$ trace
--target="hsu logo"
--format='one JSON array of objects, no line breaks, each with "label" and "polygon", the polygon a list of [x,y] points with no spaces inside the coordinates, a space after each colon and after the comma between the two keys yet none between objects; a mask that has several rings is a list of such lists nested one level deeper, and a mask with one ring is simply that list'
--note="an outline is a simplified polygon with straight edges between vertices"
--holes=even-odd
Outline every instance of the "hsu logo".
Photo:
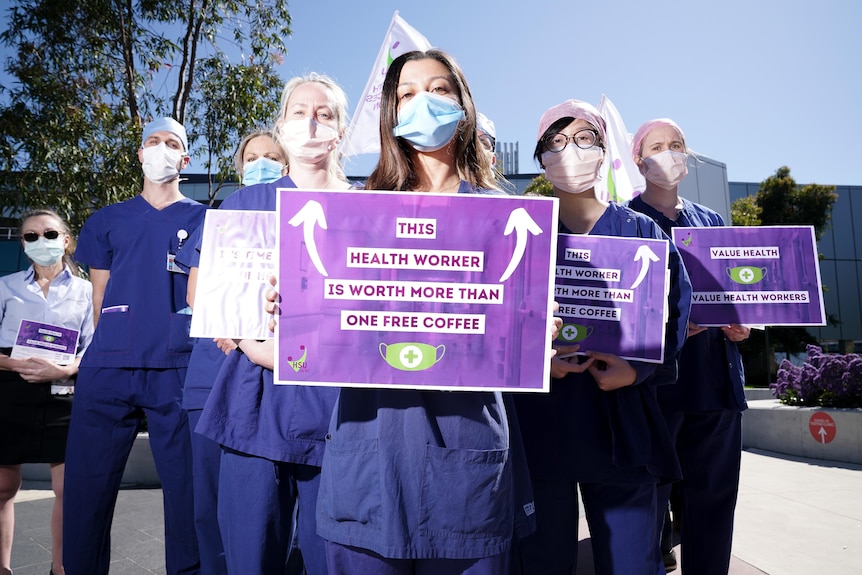
[{"label": "hsu logo", "polygon": [[306,358],[307,360],[307,350],[305,345],[301,345],[299,350],[303,353],[299,359],[294,360],[292,356],[288,356],[287,359],[288,364],[295,372],[306,371],[308,368]]}]

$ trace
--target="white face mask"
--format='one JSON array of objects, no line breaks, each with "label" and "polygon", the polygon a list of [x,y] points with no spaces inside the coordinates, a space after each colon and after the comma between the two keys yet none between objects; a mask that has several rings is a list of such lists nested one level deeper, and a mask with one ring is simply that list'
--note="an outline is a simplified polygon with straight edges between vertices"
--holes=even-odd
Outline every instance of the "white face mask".
[{"label": "white face mask", "polygon": [[687,164],[687,154],[683,153],[667,150],[643,159],[640,170],[646,180],[660,188],[670,190],[675,189],[688,173]]},{"label": "white face mask", "polygon": [[336,146],[338,135],[334,129],[319,123],[310,118],[285,121],[278,128],[277,135],[279,142],[288,152],[289,163],[299,161],[305,163],[317,164],[326,158]]},{"label": "white face mask", "polygon": [[604,150],[598,146],[593,146],[587,149],[581,149],[574,145],[568,145],[559,153],[547,151],[543,153],[541,157],[545,170],[545,178],[551,182],[556,189],[570,193],[581,193],[593,187],[598,178],[598,174],[604,157]]},{"label": "white face mask", "polygon": [[157,145],[143,148],[143,158],[142,169],[144,174],[147,179],[155,183],[160,184],[169,182],[179,177],[180,165],[184,155],[182,151],[169,148],[163,141]]},{"label": "white face mask", "polygon": [[28,258],[36,264],[43,266],[50,266],[58,262],[64,256],[65,250],[64,239],[66,235],[61,235],[53,240],[42,237],[38,238],[36,242],[26,242],[24,245],[24,251]]}]

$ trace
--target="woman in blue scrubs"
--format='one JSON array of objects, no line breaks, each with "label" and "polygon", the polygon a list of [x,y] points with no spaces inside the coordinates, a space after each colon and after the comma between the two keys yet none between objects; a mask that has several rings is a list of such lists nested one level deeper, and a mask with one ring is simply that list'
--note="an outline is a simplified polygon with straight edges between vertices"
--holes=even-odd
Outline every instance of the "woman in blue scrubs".
[{"label": "woman in blue scrubs", "polygon": [[[514,470],[509,440],[514,440],[502,394],[493,392],[456,392],[342,388],[333,417],[324,457],[318,508],[318,532],[326,539],[330,574],[508,574],[509,551],[515,527]],[[407,52],[393,61],[384,80],[380,105],[381,160],[366,182],[366,189],[444,193],[498,194],[487,154],[483,152],[476,129],[476,110],[464,75],[451,57],[437,50]]]},{"label": "woman in blue scrubs", "polygon": [[191,455],[187,415],[181,407],[182,388],[192,347],[186,299],[187,277],[173,262],[178,248],[202,222],[206,207],[183,196],[179,189],[180,171],[188,165],[188,143],[184,127],[171,118],[160,118],[145,126],[138,156],[144,174],[143,191],[132,199],[97,210],[85,223],[79,237],[75,258],[89,267],[92,281],[95,331],[93,341],[81,361],[67,445],[64,511],[64,565],[73,574],[101,575],[108,573],[110,558],[110,528],[123,470],[141,423],[142,414],[146,414],[149,438],[165,499],[165,550],[168,575],[198,571],[199,559],[193,517]]},{"label": "woman in blue scrubs", "polygon": [[[227,571],[224,548],[217,518],[217,494],[221,449],[217,443],[194,432],[225,355],[211,338],[197,338],[194,344],[184,385],[182,406],[188,413],[193,459],[192,463],[194,487],[195,524],[201,560],[201,571],[203,575],[226,575]],[[257,131],[245,137],[239,145],[235,160],[237,175],[244,186],[273,182],[284,176],[287,170],[286,153],[269,132]],[[177,254],[176,263],[189,271],[187,302],[194,310],[194,297],[200,257],[202,226],[187,240]]]},{"label": "woman in blue scrubs", "polygon": [[[537,532],[522,542],[518,553],[524,573],[532,575],[571,574],[577,562],[579,510],[577,490],[579,484],[591,538],[596,573],[607,575],[658,575],[663,573],[655,524],[657,484],[680,476],[676,457],[655,396],[656,387],[675,381],[675,360],[684,339],[691,297],[689,280],[677,252],[672,248],[669,261],[671,285],[664,366],[626,360],[611,354],[586,351],[586,358],[552,359],[550,394],[518,394],[515,399],[536,499]],[[568,100],[546,111],[540,121],[535,155],[560,202],[560,233],[668,239],[653,221],[622,206],[597,199],[594,188],[605,153],[606,123],[594,106],[577,100]]]},{"label": "woman in blue scrubs", "polygon": [[[688,337],[679,358],[679,384],[658,389],[658,397],[672,435],[684,477],[679,484],[682,513],[681,527],[682,563],[683,572],[710,575],[727,575],[730,563],[734,514],[737,497],[742,446],[741,431],[742,412],[745,408],[743,364],[736,344],[748,338],[749,328],[732,323],[726,326],[706,328],[691,323],[688,328]],[[645,191],[628,203],[631,208],[652,218],[669,235],[673,227],[709,227],[726,225],[717,212],[678,196],[678,186],[687,173],[685,138],[681,128],[669,118],[651,120],[639,128],[632,141],[632,155],[646,181]],[[670,493],[670,484],[660,490],[658,522],[662,525]]]},{"label": "woman in blue scrubs", "polygon": [[[316,534],[315,513],[325,435],[338,391],[334,388],[273,385],[274,341],[260,342],[253,340],[219,341],[228,354],[216,378],[195,431],[222,446],[218,492],[218,517],[229,573],[254,574],[284,573],[293,540],[293,510],[298,505],[297,538],[307,574],[320,575],[327,573],[323,540]],[[276,211],[276,188],[346,189],[350,187],[339,164],[337,146],[346,127],[347,101],[343,90],[325,75],[312,74],[291,79],[283,90],[281,108],[274,134],[287,153],[288,175],[274,182],[244,187],[226,199],[219,209]]]}]

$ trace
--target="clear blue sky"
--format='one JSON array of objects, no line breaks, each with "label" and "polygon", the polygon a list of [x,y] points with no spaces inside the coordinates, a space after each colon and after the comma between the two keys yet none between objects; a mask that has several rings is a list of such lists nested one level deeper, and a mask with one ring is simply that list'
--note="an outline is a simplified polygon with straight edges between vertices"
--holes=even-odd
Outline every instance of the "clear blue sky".
[{"label": "clear blue sky", "polygon": [[[552,0],[470,0],[335,2],[296,0],[290,4],[293,32],[281,73],[284,78],[313,71],[328,73],[344,87],[354,111],[394,11],[435,45],[453,55],[464,70],[478,107],[496,123],[499,141],[519,142],[521,173],[539,171],[531,157],[539,118],[545,109],[570,97],[596,103],[604,93],[618,108],[630,133],[649,118],[669,116],[685,130],[690,148],[727,165],[729,181],[761,181],[786,164],[798,183],[862,185],[862,3],[858,0],[724,0],[716,1]],[[373,156],[362,156],[346,166],[348,174],[359,175],[373,166]]]},{"label": "clear blue sky", "polygon": [[[319,0],[291,0],[293,34],[287,42],[288,52],[279,71],[284,79],[313,71],[329,74],[345,88],[354,111],[395,10],[434,45],[452,54],[463,68],[479,108],[495,122],[500,142],[519,142],[521,173],[539,171],[532,158],[538,120],[545,109],[571,97],[596,103],[604,93],[618,108],[630,132],[652,117],[672,117],[684,128],[690,148],[727,165],[728,180],[760,182],[786,164],[798,183],[862,185],[862,0],[609,0],[436,0],[429,2],[383,0],[326,2]],[[366,175],[377,159],[366,155],[349,161],[345,169],[349,175]]]}]

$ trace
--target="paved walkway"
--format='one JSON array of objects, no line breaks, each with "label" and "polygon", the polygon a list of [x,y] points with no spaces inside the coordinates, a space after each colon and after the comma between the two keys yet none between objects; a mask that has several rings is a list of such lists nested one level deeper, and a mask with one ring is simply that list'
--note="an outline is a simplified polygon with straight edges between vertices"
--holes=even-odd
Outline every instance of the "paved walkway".
[{"label": "paved walkway", "polygon": [[[808,575],[815,573],[834,575],[859,575],[862,571],[862,466],[790,457],[761,451],[747,451],[743,453],[740,490],[730,575]],[[162,496],[160,489],[127,489],[121,491],[113,523],[111,575],[139,575],[164,574]],[[50,566],[50,534],[47,526],[53,497],[48,483],[26,483],[17,500],[15,534],[12,563],[15,575],[46,575]],[[584,521],[581,560],[577,575],[594,575],[590,564],[588,535]],[[675,570],[673,575],[682,575],[682,570]]]}]

